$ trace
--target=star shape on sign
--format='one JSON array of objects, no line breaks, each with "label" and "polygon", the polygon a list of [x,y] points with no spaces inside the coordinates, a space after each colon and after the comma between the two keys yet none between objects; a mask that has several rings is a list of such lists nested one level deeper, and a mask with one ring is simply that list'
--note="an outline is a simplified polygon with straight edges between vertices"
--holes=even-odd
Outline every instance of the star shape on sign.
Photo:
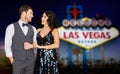
[{"label": "star shape on sign", "polygon": [[74,8],[70,11],[70,12],[75,19],[76,19],[80,12],[78,9]]}]

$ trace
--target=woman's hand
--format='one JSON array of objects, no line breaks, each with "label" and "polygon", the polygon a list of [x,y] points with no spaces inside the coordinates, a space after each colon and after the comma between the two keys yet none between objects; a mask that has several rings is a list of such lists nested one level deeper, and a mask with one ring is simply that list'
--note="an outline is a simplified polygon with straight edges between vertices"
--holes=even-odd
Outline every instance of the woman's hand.
[{"label": "woman's hand", "polygon": [[34,42],[33,44],[33,48],[37,48],[38,46],[38,44]]}]

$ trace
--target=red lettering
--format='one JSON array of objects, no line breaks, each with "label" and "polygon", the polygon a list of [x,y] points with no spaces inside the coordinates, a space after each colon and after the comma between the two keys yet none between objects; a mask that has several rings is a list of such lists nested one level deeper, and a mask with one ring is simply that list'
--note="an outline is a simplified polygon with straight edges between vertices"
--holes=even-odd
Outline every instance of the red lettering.
[{"label": "red lettering", "polygon": [[92,39],[94,38],[97,39],[108,38],[112,37],[110,36],[110,32],[82,32],[83,35],[85,39],[88,38]]},{"label": "red lettering", "polygon": [[88,32],[84,33],[86,32],[82,32],[82,33],[84,37],[84,38],[88,38],[87,37],[89,33]]},{"label": "red lettering", "polygon": [[69,33],[69,38],[74,38],[74,36],[72,32]]},{"label": "red lettering", "polygon": [[93,33],[94,34],[93,32],[89,32],[90,39],[93,39],[94,37]]},{"label": "red lettering", "polygon": [[79,38],[79,33],[77,32],[75,32],[75,37],[76,39]]},{"label": "red lettering", "polygon": [[66,32],[63,33],[65,39],[66,37],[67,39]]},{"label": "red lettering", "polygon": [[99,32],[95,32],[94,35],[94,36],[96,39],[100,38]]},{"label": "red lettering", "polygon": [[105,33],[103,31],[101,34],[101,38],[105,38]]},{"label": "red lettering", "polygon": [[65,32],[63,32],[64,38],[77,38],[75,39],[79,38],[79,32],[76,32],[72,33],[74,32],[69,32],[68,34]]},{"label": "red lettering", "polygon": [[111,38],[110,33],[111,32],[106,32],[106,36],[107,34],[106,38]]}]

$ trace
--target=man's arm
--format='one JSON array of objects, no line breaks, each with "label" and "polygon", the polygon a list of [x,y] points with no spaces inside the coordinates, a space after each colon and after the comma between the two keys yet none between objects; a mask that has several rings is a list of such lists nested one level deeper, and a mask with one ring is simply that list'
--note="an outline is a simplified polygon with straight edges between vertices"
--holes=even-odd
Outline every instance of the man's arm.
[{"label": "man's arm", "polygon": [[5,45],[5,51],[6,57],[8,57],[12,65],[14,59],[13,58],[11,47],[12,43],[12,38],[14,33],[14,29],[13,24],[11,24],[6,28],[5,37],[5,43],[4,41]]}]

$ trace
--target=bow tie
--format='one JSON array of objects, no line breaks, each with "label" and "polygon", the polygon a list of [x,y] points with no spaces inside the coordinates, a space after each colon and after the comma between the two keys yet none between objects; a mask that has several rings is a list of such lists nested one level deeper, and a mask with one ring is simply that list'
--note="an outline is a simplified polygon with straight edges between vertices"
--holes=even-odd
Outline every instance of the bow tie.
[{"label": "bow tie", "polygon": [[25,27],[23,26],[28,26],[28,24],[23,23],[22,26]]}]

